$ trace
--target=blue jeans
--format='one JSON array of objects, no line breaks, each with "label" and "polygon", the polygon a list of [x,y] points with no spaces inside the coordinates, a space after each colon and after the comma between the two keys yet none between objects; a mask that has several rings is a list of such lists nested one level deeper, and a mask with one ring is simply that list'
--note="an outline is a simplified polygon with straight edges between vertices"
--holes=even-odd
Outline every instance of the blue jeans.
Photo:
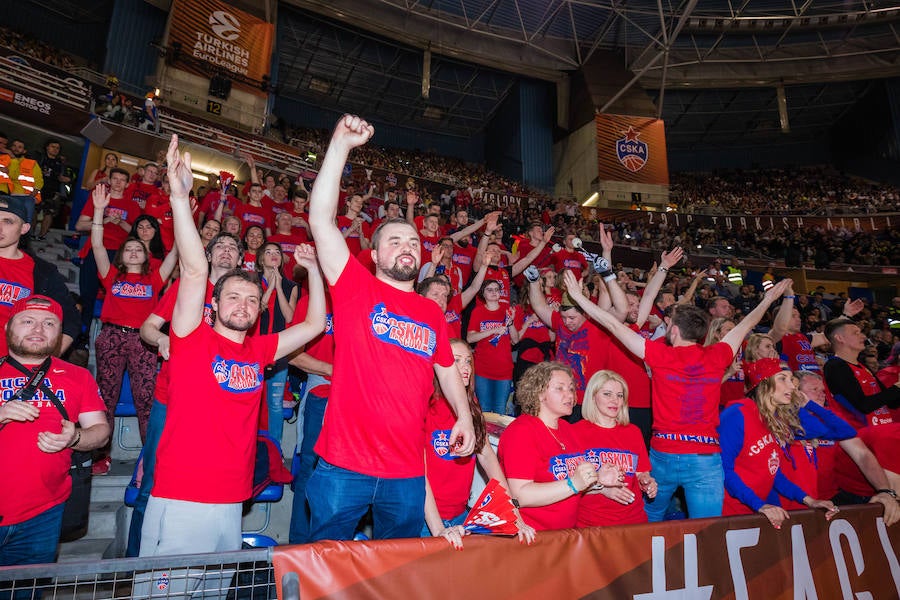
[{"label": "blue jeans", "polygon": [[51,563],[55,562],[61,529],[63,513],[65,503],[61,503],[21,523],[4,526],[0,526],[0,566],[22,565]]},{"label": "blue jeans", "polygon": [[721,517],[724,497],[724,476],[720,454],[682,454],[661,452],[651,449],[649,453],[653,476],[659,485],[656,498],[645,503],[645,511],[650,522],[658,522],[663,520],[670,501],[678,487],[683,487],[687,504],[687,511],[690,518]]},{"label": "blue jeans", "polygon": [[157,449],[166,419],[167,406],[154,399],[150,412],[145,442],[143,448],[143,475],[138,496],[134,504],[128,537],[126,557],[138,557],[141,541],[141,534],[146,507],[149,499],[153,484]]},{"label": "blue jeans", "polygon": [[310,541],[352,539],[357,524],[371,506],[373,513],[373,539],[387,539],[419,537],[424,519],[425,485],[425,476],[406,478],[380,478],[366,475],[338,467],[320,459],[306,489],[310,510]]},{"label": "blue jeans", "polygon": [[[292,486],[294,491],[289,536],[290,544],[308,543],[310,539],[309,521],[310,515],[306,497],[306,490],[307,484],[315,469],[318,457],[313,450],[321,431],[327,399],[307,391],[302,402],[304,412],[302,441],[299,450],[299,466],[295,474]],[[319,383],[313,380],[319,376],[310,375],[307,381],[307,390]]]},{"label": "blue jeans", "polygon": [[[468,514],[469,510],[467,509],[462,512],[462,513],[451,519],[441,519],[445,528],[459,525],[463,525]],[[420,536],[424,538],[433,537],[433,535],[428,527],[427,523],[423,525],[423,527]]]},{"label": "blue jeans", "polygon": [[287,380],[288,370],[286,366],[283,368],[274,370],[269,378],[265,380],[266,388],[266,401],[268,409],[268,434],[275,442],[280,449],[282,440],[284,419],[283,406],[284,394]]},{"label": "blue jeans", "polygon": [[497,413],[502,415],[506,415],[507,400],[511,390],[511,380],[495,380],[482,377],[475,375],[475,390],[476,396],[483,411]]}]

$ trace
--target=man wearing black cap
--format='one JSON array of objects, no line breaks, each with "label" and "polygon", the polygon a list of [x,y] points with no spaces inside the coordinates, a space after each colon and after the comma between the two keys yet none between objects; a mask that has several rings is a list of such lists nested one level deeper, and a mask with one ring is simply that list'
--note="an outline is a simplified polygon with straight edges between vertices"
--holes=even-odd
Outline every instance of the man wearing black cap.
[{"label": "man wearing black cap", "polygon": [[105,445],[111,429],[106,421],[105,408],[96,383],[89,371],[54,357],[61,343],[63,311],[59,304],[45,296],[34,295],[19,300],[12,305],[5,328],[5,338],[8,349],[0,366],[0,452],[5,458],[0,463],[0,481],[6,482],[7,489],[0,496],[0,566],[47,563],[54,562],[61,529],[64,505],[71,492],[70,470],[72,449],[86,451]]},{"label": "man wearing black cap", "polygon": [[[20,246],[20,239],[27,234],[31,227],[25,207],[14,199],[0,194],[0,325],[7,323],[11,307],[16,301],[34,294],[45,295],[52,298],[63,307],[61,353],[66,350],[80,331],[79,317],[72,301],[64,280],[54,265],[23,250]],[[6,353],[5,340],[0,339],[0,356]]]}]

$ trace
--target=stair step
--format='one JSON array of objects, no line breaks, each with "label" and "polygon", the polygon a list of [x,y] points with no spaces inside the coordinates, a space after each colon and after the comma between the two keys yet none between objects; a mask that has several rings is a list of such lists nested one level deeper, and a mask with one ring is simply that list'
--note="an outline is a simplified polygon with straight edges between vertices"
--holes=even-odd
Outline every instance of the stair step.
[{"label": "stair step", "polygon": [[90,509],[88,529],[85,539],[115,538],[116,534],[116,514],[122,503],[121,499],[116,502],[90,502]]},{"label": "stair step", "polygon": [[88,537],[71,542],[60,544],[58,562],[76,561],[85,560],[98,560],[104,558],[107,549],[113,541],[113,538],[86,538]]},{"label": "stair step", "polygon": [[124,492],[131,478],[130,470],[134,469],[132,464],[129,470],[129,474],[98,476],[93,476],[91,484],[91,502],[123,502]]}]

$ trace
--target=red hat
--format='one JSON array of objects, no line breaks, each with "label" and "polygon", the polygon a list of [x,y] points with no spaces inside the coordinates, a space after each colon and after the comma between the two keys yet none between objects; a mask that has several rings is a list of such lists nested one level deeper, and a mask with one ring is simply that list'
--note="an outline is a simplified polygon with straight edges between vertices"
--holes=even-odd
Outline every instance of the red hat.
[{"label": "red hat", "polygon": [[754,389],[762,381],[778,373],[783,370],[780,360],[775,358],[762,358],[755,361],[742,363],[747,391]]},{"label": "red hat", "polygon": [[49,297],[41,295],[33,295],[18,300],[13,304],[9,314],[9,321],[16,315],[26,310],[43,310],[51,313],[57,317],[62,323],[63,319],[63,313],[62,308],[59,303]]}]

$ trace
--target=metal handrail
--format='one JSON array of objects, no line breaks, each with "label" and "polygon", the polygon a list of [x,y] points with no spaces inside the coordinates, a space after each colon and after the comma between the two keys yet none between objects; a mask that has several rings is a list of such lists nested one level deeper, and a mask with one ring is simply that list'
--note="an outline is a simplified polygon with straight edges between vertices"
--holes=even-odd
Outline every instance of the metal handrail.
[{"label": "metal handrail", "polygon": [[33,91],[73,107],[84,110],[88,110],[90,103],[91,91],[79,78],[62,79],[52,74],[35,69],[4,57],[0,57],[3,67],[0,71],[0,81],[5,81],[29,91]]}]

